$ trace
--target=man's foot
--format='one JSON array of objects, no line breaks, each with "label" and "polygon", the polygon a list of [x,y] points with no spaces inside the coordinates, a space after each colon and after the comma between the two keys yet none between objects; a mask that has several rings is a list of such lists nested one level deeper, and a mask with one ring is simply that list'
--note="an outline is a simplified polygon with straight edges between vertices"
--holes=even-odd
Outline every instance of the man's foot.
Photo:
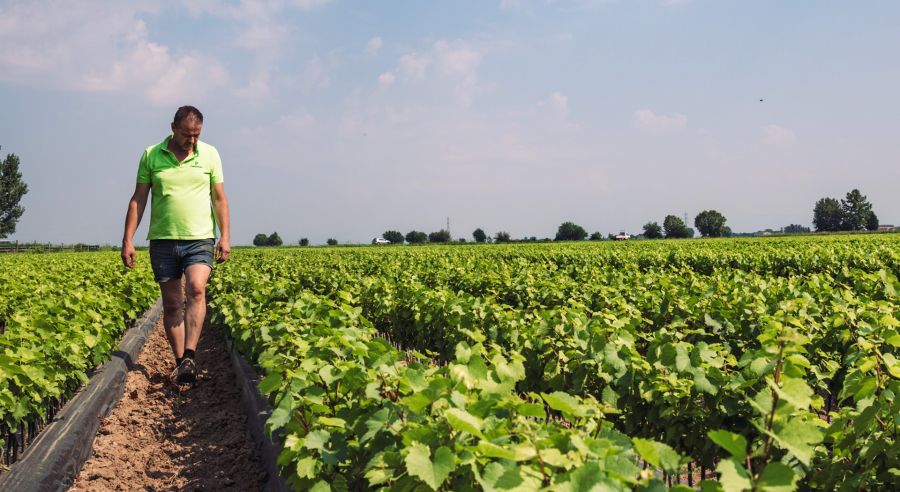
[{"label": "man's foot", "polygon": [[181,362],[173,371],[172,378],[177,384],[188,384],[196,382],[197,370],[195,361],[191,358],[184,358]]}]

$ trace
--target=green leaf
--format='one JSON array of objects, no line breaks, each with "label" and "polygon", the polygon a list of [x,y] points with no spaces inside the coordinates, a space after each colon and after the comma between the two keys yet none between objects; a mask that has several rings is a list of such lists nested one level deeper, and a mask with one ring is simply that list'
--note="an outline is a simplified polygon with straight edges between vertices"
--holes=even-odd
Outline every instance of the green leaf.
[{"label": "green leaf", "polygon": [[808,408],[811,402],[813,391],[811,387],[803,380],[798,378],[789,378],[785,377],[782,382],[780,387],[770,380],[767,381],[780,398],[792,404],[795,408],[804,410]]},{"label": "green leaf", "polygon": [[309,492],[331,492],[331,488],[329,484],[325,480],[320,480],[309,489]]},{"label": "green leaf", "polygon": [[258,388],[261,394],[268,395],[272,393],[281,387],[283,380],[282,375],[277,372],[271,372],[258,384]]},{"label": "green leaf", "polygon": [[302,478],[306,478],[311,479],[315,477],[315,470],[316,460],[312,457],[307,456],[303,458],[298,461],[296,467],[297,475]]},{"label": "green leaf", "polygon": [[519,465],[511,461],[504,461],[498,462],[494,461],[486,466],[478,483],[487,491],[528,492],[541,489],[541,482],[539,478],[527,473],[528,467]]},{"label": "green leaf", "polygon": [[477,452],[487,457],[500,458],[514,460],[515,458],[515,453],[511,450],[488,441],[482,440],[475,448]]},{"label": "green leaf", "polygon": [[709,393],[707,394],[716,395],[718,390],[708,379],[701,369],[697,369],[694,373],[693,379],[695,388],[699,391]]},{"label": "green leaf", "polygon": [[719,482],[725,492],[741,492],[752,489],[752,484],[750,476],[744,467],[732,457],[721,461],[715,470],[720,474]]},{"label": "green leaf", "polygon": [[796,488],[796,482],[798,478],[791,468],[780,462],[769,462],[766,466],[757,483],[758,490],[768,492],[793,492]]},{"label": "green leaf", "polygon": [[307,434],[304,439],[304,447],[311,450],[324,451],[326,445],[330,439],[330,432],[323,430],[316,430]]},{"label": "green leaf", "polygon": [[455,467],[455,459],[451,451],[447,448],[442,446],[436,450],[433,463],[430,457],[429,448],[419,442],[415,442],[408,447],[408,453],[405,460],[407,470],[411,476],[419,478],[433,490],[437,490],[446,479]]},{"label": "green leaf", "polygon": [[583,409],[581,404],[575,397],[563,392],[558,391],[550,394],[542,393],[541,396],[552,409],[559,411],[572,416],[583,416]]},{"label": "green leaf", "polygon": [[660,468],[668,472],[675,472],[679,470],[682,458],[676,451],[666,444],[650,440],[638,438],[632,438],[635,449],[645,461],[655,467]]},{"label": "green leaf", "polygon": [[445,411],[445,417],[452,428],[458,431],[466,432],[474,436],[483,437],[481,430],[483,423],[481,419],[472,415],[463,409],[451,408]]},{"label": "green leaf", "polygon": [[284,426],[291,418],[293,411],[293,398],[289,393],[282,398],[277,407],[273,411],[267,422],[272,430],[278,429]]},{"label": "green leaf", "polygon": [[715,443],[727,451],[739,462],[744,462],[746,457],[747,442],[746,438],[742,435],[723,430],[708,431],[709,438]]},{"label": "green leaf", "polygon": [[590,461],[575,469],[569,476],[569,490],[572,492],[603,492],[621,490],[626,490],[623,486],[615,482],[605,475],[599,464],[595,461]]},{"label": "green leaf", "polygon": [[538,418],[546,418],[546,413],[544,405],[530,403],[526,403],[518,406],[516,410],[520,415]]},{"label": "green leaf", "polygon": [[793,419],[774,429],[773,435],[777,444],[781,447],[789,452],[808,467],[814,452],[814,446],[823,440],[823,432],[819,427],[811,422],[805,421],[798,419]]},{"label": "green leaf", "polygon": [[318,417],[317,422],[325,426],[343,428],[345,427],[346,423],[343,419],[338,418],[326,417]]},{"label": "green leaf", "polygon": [[675,365],[677,371],[682,372],[691,367],[689,354],[686,346],[682,344],[675,345],[676,352]]}]

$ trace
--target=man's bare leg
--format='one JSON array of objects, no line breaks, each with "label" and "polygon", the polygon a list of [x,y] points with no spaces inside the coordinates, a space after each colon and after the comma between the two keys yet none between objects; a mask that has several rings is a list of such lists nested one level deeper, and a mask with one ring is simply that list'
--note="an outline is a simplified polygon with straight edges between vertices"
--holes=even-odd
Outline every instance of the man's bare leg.
[{"label": "man's bare leg", "polygon": [[184,348],[196,351],[206,314],[206,285],[211,272],[210,266],[203,264],[192,264],[185,269],[186,307],[185,312]]},{"label": "man's bare leg", "polygon": [[164,314],[163,319],[166,336],[176,359],[180,359],[183,355],[185,347],[184,299],[184,292],[182,286],[181,278],[159,283],[162,297]]}]

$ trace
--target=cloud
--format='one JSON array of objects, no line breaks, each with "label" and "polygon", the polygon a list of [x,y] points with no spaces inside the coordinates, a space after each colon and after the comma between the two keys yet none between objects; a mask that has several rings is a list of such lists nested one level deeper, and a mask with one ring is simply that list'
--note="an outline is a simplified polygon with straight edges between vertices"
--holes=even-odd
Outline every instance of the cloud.
[{"label": "cloud", "polygon": [[479,91],[477,70],[482,61],[482,54],[468,43],[463,41],[448,42],[444,41],[437,41],[433,47],[438,66],[443,74],[457,79],[456,92],[458,101],[463,104],[470,104],[473,98]]},{"label": "cloud", "polygon": [[308,10],[312,9],[328,4],[332,2],[332,0],[291,0],[291,3],[295,6],[299,8]]},{"label": "cloud", "polygon": [[762,142],[768,145],[783,146],[793,144],[797,139],[795,133],[792,129],[773,124],[770,124],[763,128],[762,133]]},{"label": "cloud", "polygon": [[383,46],[383,41],[381,37],[375,36],[370,39],[366,44],[365,53],[371,56],[377,55],[380,50]]},{"label": "cloud", "polygon": [[470,104],[472,100],[480,91],[478,76],[478,69],[482,62],[483,56],[481,51],[468,41],[460,40],[449,41],[445,40],[438,40],[432,44],[431,49],[426,53],[412,52],[402,55],[398,60],[395,72],[402,81],[409,83],[425,81],[426,77],[434,77],[435,81],[451,84],[455,93],[457,101],[465,105]]},{"label": "cloud", "polygon": [[430,57],[416,53],[410,53],[401,56],[398,61],[398,66],[397,71],[405,80],[412,81],[419,81],[424,80],[426,71],[431,63]]},{"label": "cloud", "polygon": [[634,112],[634,120],[637,127],[644,130],[655,131],[675,131],[684,129],[687,125],[688,118],[685,115],[678,113],[671,115],[658,115],[649,109],[641,109]]},{"label": "cloud", "polygon": [[24,85],[87,92],[109,92],[136,95],[154,104],[167,105],[187,99],[202,100],[204,96],[227,83],[228,75],[223,65],[213,58],[200,53],[175,51],[165,44],[151,40],[141,16],[156,11],[151,4],[132,3],[88,4],[73,10],[66,2],[43,1],[16,4],[0,8],[0,46],[0,80]]},{"label": "cloud", "polygon": [[541,101],[538,105],[544,107],[549,107],[557,113],[564,116],[568,114],[569,110],[569,102],[567,96],[555,90],[546,100]]},{"label": "cloud", "polygon": [[394,74],[390,72],[383,72],[378,78],[380,84],[384,86],[388,86],[393,84],[396,78]]}]

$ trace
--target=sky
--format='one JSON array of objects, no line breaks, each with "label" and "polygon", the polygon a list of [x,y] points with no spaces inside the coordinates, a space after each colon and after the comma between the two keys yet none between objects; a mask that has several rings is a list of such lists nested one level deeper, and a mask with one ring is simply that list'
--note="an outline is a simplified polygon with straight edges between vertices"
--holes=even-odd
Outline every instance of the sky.
[{"label": "sky", "polygon": [[[475,228],[522,237],[553,237],[560,222],[573,221],[590,231],[640,233],[643,223],[718,209],[737,233],[811,222],[814,202],[824,196],[840,198],[855,187],[868,197],[882,223],[900,224],[900,28],[900,1],[563,0],[393,1],[302,0],[0,1],[0,155],[18,154],[29,192],[22,201],[25,211],[11,240],[63,243],[119,244],[142,150],[165,139],[176,107],[195,104],[205,115],[201,139],[220,150],[231,211],[233,244],[250,244],[255,234],[277,231],[285,242],[367,242],[387,230],[432,232],[449,225],[452,236],[470,239]],[[135,239],[146,245],[148,210]]]}]

